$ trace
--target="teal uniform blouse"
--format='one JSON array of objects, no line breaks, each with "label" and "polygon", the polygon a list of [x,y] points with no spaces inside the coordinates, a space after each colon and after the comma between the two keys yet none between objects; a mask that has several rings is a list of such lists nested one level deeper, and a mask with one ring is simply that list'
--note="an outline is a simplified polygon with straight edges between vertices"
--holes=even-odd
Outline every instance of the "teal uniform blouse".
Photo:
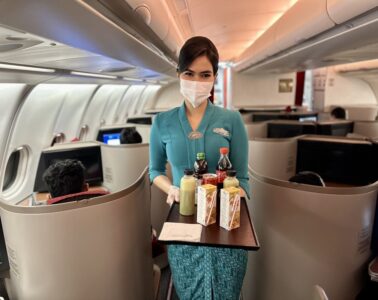
[{"label": "teal uniform blouse", "polygon": [[172,169],[173,184],[178,187],[185,168],[193,168],[197,152],[204,152],[208,163],[208,169],[209,173],[215,173],[217,164],[220,156],[219,149],[222,147],[229,147],[229,157],[233,167],[236,171],[240,185],[249,196],[248,169],[248,140],[245,128],[239,112],[231,111],[215,106],[209,100],[205,113],[197,131],[201,133],[202,137],[198,138],[194,138],[190,136],[192,129],[186,115],[185,107],[185,103],[180,107],[171,110],[157,115],[152,126],[150,138],[150,178],[152,182],[156,176],[162,175],[166,175],[166,163],[168,159]]},{"label": "teal uniform blouse", "polygon": [[[220,156],[219,147],[229,147],[229,157],[241,186],[249,197],[248,168],[248,141],[246,132],[240,113],[216,107],[209,100],[206,111],[197,131],[201,133],[193,138],[192,129],[186,115],[185,105],[157,115],[152,126],[150,138],[150,178],[152,182],[156,176],[166,175],[166,165],[167,159],[171,165],[173,176],[173,184],[178,187],[185,168],[193,168],[197,152],[205,152],[209,172],[214,174]],[[168,256],[175,288],[180,300],[202,299],[207,300],[238,300],[246,270],[248,256],[245,250],[237,249],[182,245],[169,245],[168,250]]]}]

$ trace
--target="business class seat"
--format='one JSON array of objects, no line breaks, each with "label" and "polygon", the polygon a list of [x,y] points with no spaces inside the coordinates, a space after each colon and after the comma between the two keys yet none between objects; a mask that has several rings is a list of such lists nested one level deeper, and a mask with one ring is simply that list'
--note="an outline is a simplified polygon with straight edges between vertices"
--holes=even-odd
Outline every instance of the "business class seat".
[{"label": "business class seat", "polygon": [[[103,184],[109,191],[114,192],[125,188],[134,183],[145,168],[149,163],[149,144],[143,144],[133,144],[113,145],[101,144],[101,150],[104,178]],[[153,227],[157,232],[159,234],[170,207],[166,203],[166,194],[154,185],[151,185],[151,222]],[[170,166],[167,163],[167,173],[170,178],[171,176]]]},{"label": "business class seat", "polygon": [[378,138],[378,121],[355,121],[354,124],[354,128],[353,133],[357,134],[373,139]]},{"label": "business class seat", "polygon": [[317,284],[322,286],[327,292],[329,299],[338,300],[353,300],[362,287],[364,275],[364,266],[371,256],[370,243],[373,224],[378,187],[378,181],[370,185],[354,187],[322,187],[293,183],[258,174],[254,170],[250,170],[251,193],[252,199],[248,204],[260,242],[262,246],[260,250],[249,254],[248,268],[245,280],[248,284],[243,287],[244,298],[255,300],[286,299],[297,300],[312,299],[313,286]]},{"label": "business class seat", "polygon": [[127,188],[111,194],[90,199],[54,205],[30,207],[13,206],[1,201],[1,218],[10,264],[10,279],[5,280],[10,299],[35,299],[44,300],[53,299],[57,300],[108,299],[153,299],[153,267],[151,253],[150,192],[147,167],[135,182]]}]

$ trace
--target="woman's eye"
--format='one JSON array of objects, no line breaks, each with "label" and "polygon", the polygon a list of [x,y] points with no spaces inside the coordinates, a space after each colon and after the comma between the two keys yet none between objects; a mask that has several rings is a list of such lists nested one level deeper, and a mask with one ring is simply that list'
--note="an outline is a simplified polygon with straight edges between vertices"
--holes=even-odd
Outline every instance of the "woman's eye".
[{"label": "woman's eye", "polygon": [[185,72],[184,75],[186,76],[190,76],[188,77],[193,76],[193,74],[189,72]]},{"label": "woman's eye", "polygon": [[202,74],[203,79],[204,78],[206,78],[210,77],[210,74]]}]

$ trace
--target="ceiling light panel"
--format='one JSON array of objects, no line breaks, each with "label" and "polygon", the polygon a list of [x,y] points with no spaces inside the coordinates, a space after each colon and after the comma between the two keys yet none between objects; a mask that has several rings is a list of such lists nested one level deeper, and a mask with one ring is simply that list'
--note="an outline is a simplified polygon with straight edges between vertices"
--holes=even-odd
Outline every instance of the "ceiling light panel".
[{"label": "ceiling light panel", "polygon": [[189,16],[192,21],[193,34],[207,36],[214,42],[219,51],[221,60],[229,61],[238,56],[256,40],[262,34],[284,13],[297,1],[295,0],[268,0],[262,1],[240,0],[236,1],[222,0],[209,0],[205,1],[195,0],[186,0],[188,7]]}]

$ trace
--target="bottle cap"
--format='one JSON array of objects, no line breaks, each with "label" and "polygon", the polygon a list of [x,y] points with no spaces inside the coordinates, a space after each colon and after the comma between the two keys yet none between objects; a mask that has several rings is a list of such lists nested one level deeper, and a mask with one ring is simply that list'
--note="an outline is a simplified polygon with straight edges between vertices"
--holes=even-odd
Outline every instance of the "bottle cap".
[{"label": "bottle cap", "polygon": [[229,150],[227,147],[221,147],[220,149],[220,153],[226,155],[224,154],[228,154]]},{"label": "bottle cap", "polygon": [[203,152],[198,152],[197,155],[197,159],[200,160],[204,160],[205,158],[205,153]]},{"label": "bottle cap", "polygon": [[194,173],[192,169],[185,169],[184,172],[185,175],[193,175]]},{"label": "bottle cap", "polygon": [[233,177],[236,176],[236,171],[234,170],[227,170],[226,172],[227,176]]}]

